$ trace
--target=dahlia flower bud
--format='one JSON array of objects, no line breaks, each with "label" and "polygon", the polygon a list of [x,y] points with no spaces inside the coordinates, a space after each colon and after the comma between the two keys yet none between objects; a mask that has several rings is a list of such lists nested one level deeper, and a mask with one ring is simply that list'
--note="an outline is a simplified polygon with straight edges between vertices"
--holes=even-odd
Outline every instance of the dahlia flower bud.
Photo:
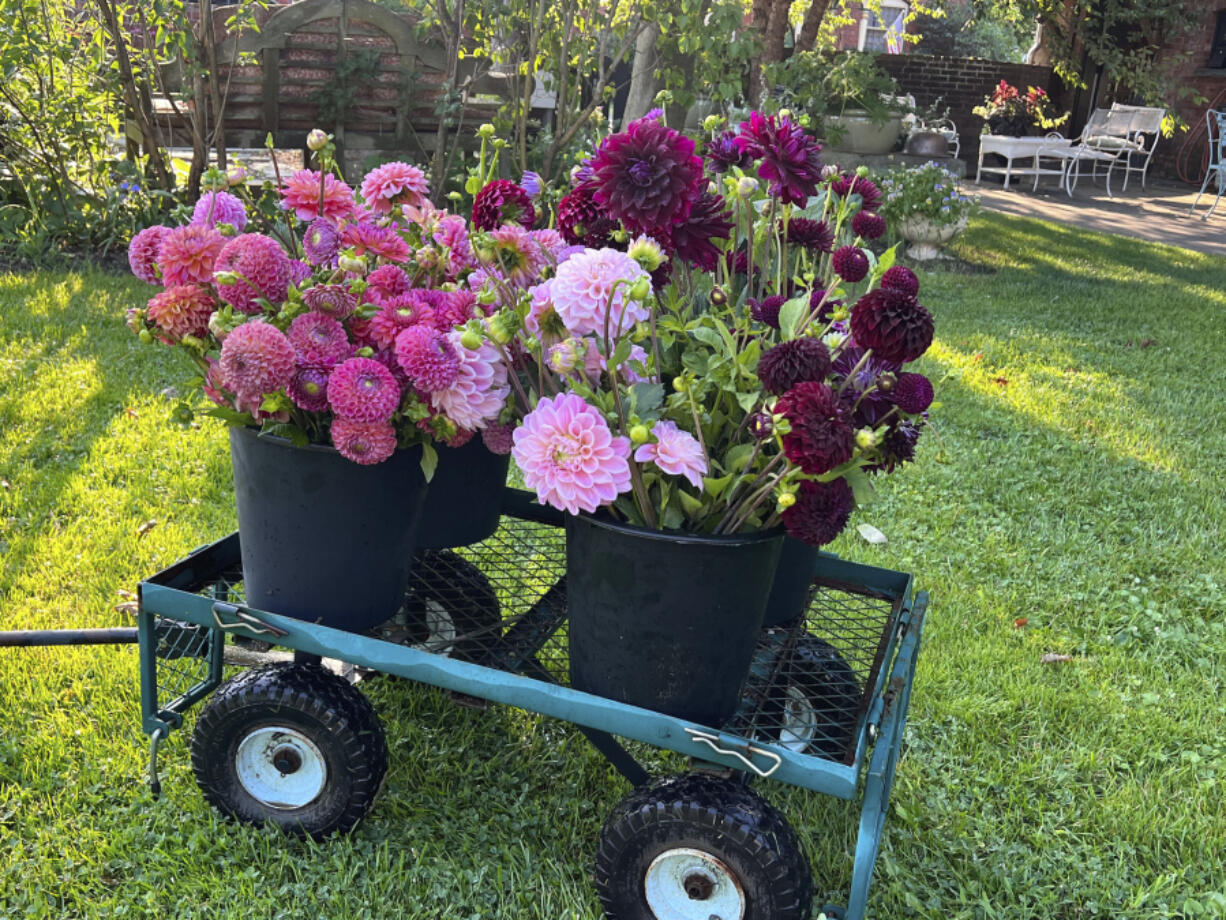
[{"label": "dahlia flower bud", "polygon": [[[653,239],[646,236],[641,236],[633,240],[626,253],[637,262],[646,272],[653,272],[664,262],[665,256],[661,246]],[[641,296],[634,299],[643,299]]]},{"label": "dahlia flower bud", "polygon": [[323,149],[327,146],[329,139],[327,134],[321,129],[315,128],[308,133],[306,142],[309,150],[317,152]]},{"label": "dahlia flower bud", "polygon": [[629,433],[632,445],[637,446],[643,444],[648,440],[650,433],[648,429],[645,425],[639,424],[631,427]]},{"label": "dahlia flower bud", "polygon": [[879,375],[876,381],[876,385],[879,390],[884,393],[890,393],[895,387],[898,379],[891,373],[886,372]]},{"label": "dahlia flower bud", "polygon": [[855,435],[855,441],[858,447],[864,450],[872,449],[877,443],[876,435],[872,429],[866,427],[857,431]]},{"label": "dahlia flower bud", "polygon": [[722,288],[717,286],[712,291],[710,295],[710,302],[715,306],[724,306],[727,302],[727,294]]},{"label": "dahlia flower bud", "polygon": [[214,229],[224,237],[233,237],[237,235],[238,231],[236,227],[230,223],[223,222],[215,224]]},{"label": "dahlia flower bud", "polygon": [[505,345],[509,343],[513,336],[513,332],[510,328],[505,316],[501,312],[490,318],[487,324],[487,334],[491,340],[500,345]]},{"label": "dahlia flower bud", "polygon": [[247,178],[247,173],[245,169],[241,167],[233,167],[228,170],[226,174],[227,183],[231,187],[239,186],[246,182]]},{"label": "dahlia flower bud", "polygon": [[365,260],[359,257],[353,257],[346,255],[341,255],[338,260],[338,266],[340,270],[361,275],[366,273],[367,266]]},{"label": "dahlia flower bud", "polygon": [[460,342],[464,348],[473,351],[477,350],[481,347],[483,340],[481,334],[473,329],[469,328],[463,332]]},{"label": "dahlia flower bud", "polygon": [[476,299],[477,303],[487,306],[496,303],[497,299],[497,292],[491,287],[484,287],[476,294]]},{"label": "dahlia flower bud", "polygon": [[144,344],[151,344],[154,340],[152,333],[147,329],[141,329],[138,334],[138,339]]},{"label": "dahlia flower bud", "polygon": [[686,392],[689,388],[688,383],[683,376],[678,376],[673,379],[673,387],[676,392]]},{"label": "dahlia flower bud", "polygon": [[489,123],[484,123],[479,126],[476,132],[477,136],[482,139],[488,139],[494,136],[495,132],[495,129],[493,125]]},{"label": "dahlia flower bud", "polygon": [[649,277],[645,276],[640,276],[631,286],[629,290],[629,297],[633,300],[641,302],[649,297],[651,292],[651,286]]},{"label": "dahlia flower bud", "polygon": [[834,164],[828,164],[823,166],[820,173],[821,179],[824,181],[836,178],[840,175],[840,170],[838,166]]},{"label": "dahlia flower bud", "polygon": [[574,370],[586,352],[586,347],[581,339],[571,338],[551,347],[548,354],[548,364],[553,371],[560,374],[567,374]]},{"label": "dahlia flower bud", "polygon": [[190,334],[183,334],[180,339],[180,344],[193,348],[203,353],[208,347],[206,342],[198,337]]},{"label": "dahlia flower bud", "polygon": [[717,114],[712,114],[705,118],[702,125],[704,131],[712,132],[720,128],[724,123],[724,116]]},{"label": "dahlia flower bud", "polygon": [[793,113],[790,109],[786,108],[781,108],[777,114],[779,119],[791,119]]},{"label": "dahlia flower bud", "polygon": [[222,271],[214,273],[214,281],[217,285],[224,286],[232,286],[238,283],[240,279],[236,273],[229,271]]},{"label": "dahlia flower bud", "polygon": [[375,353],[373,348],[370,346],[363,346],[355,351],[354,356],[356,357],[373,358]]},{"label": "dahlia flower bud", "polygon": [[794,493],[790,492],[784,492],[777,497],[777,513],[781,513],[794,505],[796,501],[796,497]]},{"label": "dahlia flower bud", "polygon": [[758,183],[756,179],[747,176],[739,179],[737,183],[737,194],[741,197],[746,198],[752,195],[758,189]]},{"label": "dahlia flower bud", "polygon": [[859,165],[856,170],[856,175],[860,178],[867,178],[869,174],[869,170],[867,166],[863,165]]}]

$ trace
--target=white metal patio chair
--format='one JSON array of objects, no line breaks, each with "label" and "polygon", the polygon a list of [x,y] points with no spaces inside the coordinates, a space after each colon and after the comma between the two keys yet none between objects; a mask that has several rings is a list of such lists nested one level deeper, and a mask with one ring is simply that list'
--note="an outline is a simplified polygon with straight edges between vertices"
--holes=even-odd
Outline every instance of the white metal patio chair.
[{"label": "white metal patio chair", "polygon": [[1205,221],[1214,212],[1226,186],[1226,110],[1210,110],[1206,113],[1209,147],[1209,162],[1202,185],[1193,202],[1189,214],[1193,214],[1200,198],[1206,190],[1211,179],[1216,181],[1217,193],[1213,205],[1200,218]]},{"label": "white metal patio chair", "polygon": [[[1145,188],[1148,167],[1161,134],[1161,126],[1166,114],[1163,108],[1112,104],[1104,120],[1096,121],[1093,116],[1082,133],[1082,144],[1093,150],[1114,155],[1114,161],[1108,165],[1108,174],[1118,169],[1125,171],[1122,189],[1126,190],[1131,173],[1141,173],[1142,188]],[[1094,166],[1094,175],[1097,176],[1098,160]],[[1095,117],[1102,110],[1095,110]]]}]

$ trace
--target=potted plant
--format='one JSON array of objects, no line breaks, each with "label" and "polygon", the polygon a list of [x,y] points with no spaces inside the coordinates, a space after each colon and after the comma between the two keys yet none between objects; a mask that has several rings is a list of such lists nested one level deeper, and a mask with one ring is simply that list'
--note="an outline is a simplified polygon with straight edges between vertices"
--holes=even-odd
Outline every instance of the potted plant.
[{"label": "potted plant", "polygon": [[[184,225],[148,227],[131,240],[128,259],[136,276],[163,288],[144,307],[130,309],[127,320],[143,341],[175,347],[192,359],[211,414],[229,423],[247,602],[255,607],[345,628],[365,629],[395,614],[403,597],[430,478],[468,443],[485,454],[509,451],[509,429],[500,423],[510,386],[504,357],[483,342],[467,348],[460,327],[484,308],[458,283],[475,268],[467,220],[432,208],[423,172],[407,163],[388,163],[370,171],[357,193],[337,177],[331,139],[315,130],[308,141],[320,160],[320,170],[305,169],[280,179],[282,219],[258,234],[241,198],[244,176],[209,170],[204,193]],[[491,477],[494,507],[502,492],[508,457],[480,461]],[[445,546],[481,538],[492,526],[484,515],[474,533],[449,531]],[[477,487],[470,476],[460,476],[464,491]],[[180,405],[181,421],[191,422],[192,410]]]},{"label": "potted plant", "polygon": [[918,167],[893,170],[883,178],[881,184],[885,197],[881,212],[902,239],[910,243],[906,255],[918,261],[936,259],[940,254],[940,249],[963,231],[977,206],[977,201],[962,194],[958,188],[958,179],[952,172],[932,160]]},{"label": "potted plant", "polygon": [[867,252],[861,244],[884,233],[880,190],[863,176],[821,167],[816,141],[789,119],[754,113],[733,131],[714,131],[701,157],[693,143],[650,114],[604,142],[575,173],[574,186],[559,203],[558,228],[568,241],[585,247],[559,263],[548,278],[517,295],[492,276],[479,296],[501,304],[492,317],[472,320],[468,329],[511,353],[521,425],[514,432],[513,458],[540,501],[566,511],[571,680],[581,690],[716,725],[735,709],[786,531],[814,546],[829,542],[843,529],[856,503],[869,497],[872,478],[910,460],[933,392],[926,378],[902,369],[926,350],[933,333],[931,314],[918,302],[915,274]]},{"label": "potted plant", "polygon": [[974,107],[972,112],[985,120],[984,134],[1011,136],[1026,136],[1034,133],[1035,129],[1046,131],[1055,130],[1067,121],[1069,113],[1056,117],[1049,97],[1044,89],[1031,86],[1024,92],[1002,80],[986,98],[982,105]]}]

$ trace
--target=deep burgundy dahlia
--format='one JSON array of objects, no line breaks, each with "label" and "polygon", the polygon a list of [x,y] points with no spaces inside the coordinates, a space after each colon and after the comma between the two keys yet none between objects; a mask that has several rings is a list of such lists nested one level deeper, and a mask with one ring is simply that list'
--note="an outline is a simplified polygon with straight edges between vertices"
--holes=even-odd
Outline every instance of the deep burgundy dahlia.
[{"label": "deep burgundy dahlia", "polygon": [[870,473],[883,472],[889,473],[899,466],[914,459],[917,442],[922,430],[922,424],[912,420],[905,420],[889,428],[879,446],[880,456],[879,463],[864,468]]},{"label": "deep burgundy dahlia", "polygon": [[854,215],[851,221],[851,227],[854,233],[866,240],[880,238],[886,231],[886,220],[876,213],[861,210]]},{"label": "deep burgundy dahlia", "polygon": [[840,478],[828,483],[806,481],[801,483],[796,502],[781,515],[783,523],[791,536],[814,547],[828,544],[845,528],[854,505],[854,496],[851,488],[845,479]]},{"label": "deep burgundy dahlia", "polygon": [[787,239],[789,243],[799,245],[812,252],[820,252],[827,253],[832,251],[834,242],[834,234],[832,229],[823,221],[806,218],[792,218],[787,225]]},{"label": "deep burgundy dahlia", "polygon": [[888,269],[881,278],[881,286],[898,290],[911,296],[916,296],[919,288],[918,278],[912,270],[904,266],[897,265]]},{"label": "deep burgundy dahlia", "polygon": [[900,364],[915,360],[927,350],[933,340],[934,324],[930,312],[913,297],[901,291],[883,287],[865,294],[853,308],[850,319],[851,329],[858,345],[872,349],[880,359]]},{"label": "deep burgundy dahlia", "polygon": [[772,295],[760,300],[748,298],[751,316],[756,320],[774,329],[779,329],[779,312],[786,299],[783,295]]},{"label": "deep burgundy dahlia", "polygon": [[820,311],[818,314],[817,319],[822,322],[830,322],[833,317],[833,312],[836,308],[844,305],[844,301],[837,299],[827,299],[823,304],[822,299],[826,296],[826,291],[821,289],[814,289],[810,295],[810,310],[816,309],[820,306]]},{"label": "deep burgundy dahlia", "polygon": [[767,117],[758,112],[752,112],[749,121],[741,123],[737,143],[746,154],[761,161],[758,171],[759,176],[769,181],[770,193],[785,202],[802,205],[816,192],[816,186],[821,177],[820,147],[815,140],[787,118]]},{"label": "deep burgundy dahlia", "polygon": [[825,473],[851,458],[854,447],[854,433],[841,402],[831,388],[824,383],[813,381],[802,381],[777,400],[776,411],[784,415],[790,423],[791,431],[783,436],[784,454],[804,472],[813,475]]},{"label": "deep burgundy dahlia", "polygon": [[642,119],[631,124],[627,131],[609,136],[601,145],[592,163],[596,202],[604,206],[612,217],[621,221],[633,232],[652,234],[684,220],[697,194],[703,168],[702,160],[695,154],[693,141],[655,120]]},{"label": "deep burgundy dahlia", "polygon": [[932,383],[923,375],[916,373],[903,373],[898,375],[897,381],[890,394],[894,402],[902,412],[910,414],[917,414],[927,411],[934,398],[934,389]]},{"label": "deep burgundy dahlia", "polygon": [[718,239],[728,239],[733,225],[722,197],[704,190],[693,204],[686,218],[671,228],[671,244],[675,253],[688,263],[706,272],[715,272],[722,251],[711,241]]},{"label": "deep burgundy dahlia", "polygon": [[486,184],[475,197],[473,206],[472,219],[473,226],[479,230],[492,230],[507,222],[519,223],[526,229],[531,229],[536,217],[534,206],[527,191],[511,181],[499,179]]},{"label": "deep burgundy dahlia", "polygon": [[724,131],[709,140],[704,148],[704,155],[708,164],[713,172],[720,173],[725,172],[733,167],[748,168],[754,159],[738,144],[735,133],[731,131]]},{"label": "deep burgundy dahlia", "polygon": [[604,208],[595,201],[595,183],[587,182],[578,185],[560,200],[558,207],[558,229],[569,244],[599,249],[607,245],[617,225]]},{"label": "deep burgundy dahlia", "polygon": [[859,194],[861,198],[861,210],[866,211],[877,211],[882,201],[882,195],[879,189],[872,181],[860,177],[854,174],[844,174],[831,183],[830,190],[839,197],[845,198],[852,194]]},{"label": "deep burgundy dahlia", "polygon": [[834,252],[832,258],[832,266],[836,274],[845,281],[853,283],[860,281],[868,274],[869,268],[868,258],[862,250],[852,245],[842,247]]},{"label": "deep burgundy dahlia", "polygon": [[796,384],[803,381],[824,381],[831,368],[831,358],[828,348],[819,340],[807,336],[779,343],[762,354],[757,367],[757,375],[767,390],[777,395],[784,394]]}]

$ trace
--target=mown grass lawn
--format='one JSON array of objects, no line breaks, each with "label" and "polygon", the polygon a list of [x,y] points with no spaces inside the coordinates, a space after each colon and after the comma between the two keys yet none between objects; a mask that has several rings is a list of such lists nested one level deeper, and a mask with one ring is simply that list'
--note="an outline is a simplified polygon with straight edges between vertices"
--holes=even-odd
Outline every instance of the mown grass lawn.
[{"label": "mown grass lawn", "polygon": [[[1221,369],[1226,360],[1226,260],[1017,219],[985,215],[973,224],[960,253],[994,273],[922,275],[922,296],[937,318],[938,340],[924,362],[942,404],[913,466],[885,483],[880,501],[857,516],[885,531],[889,544],[871,547],[852,532],[832,548],[857,560],[913,572],[933,597],[903,760],[869,908],[875,918],[1097,918],[1226,917],[1226,695],[1226,509]],[[570,727],[507,709],[455,709],[442,693],[393,680],[367,685],[387,728],[393,763],[382,801],[353,836],[316,844],[226,823],[210,810],[194,786],[182,731],[163,749],[163,798],[146,791],[135,649],[0,650],[0,917],[598,918],[586,877],[600,823],[627,787]],[[182,431],[166,419],[186,368],[170,350],[139,346],[123,324],[124,307],[147,294],[139,282],[98,274],[0,274],[0,628],[128,625],[119,592],[206,540],[234,527],[226,440],[217,424]],[[794,790],[766,786],[808,841],[820,897],[844,900],[854,842],[854,807]],[[1044,664],[1047,652],[1072,659]]]}]

